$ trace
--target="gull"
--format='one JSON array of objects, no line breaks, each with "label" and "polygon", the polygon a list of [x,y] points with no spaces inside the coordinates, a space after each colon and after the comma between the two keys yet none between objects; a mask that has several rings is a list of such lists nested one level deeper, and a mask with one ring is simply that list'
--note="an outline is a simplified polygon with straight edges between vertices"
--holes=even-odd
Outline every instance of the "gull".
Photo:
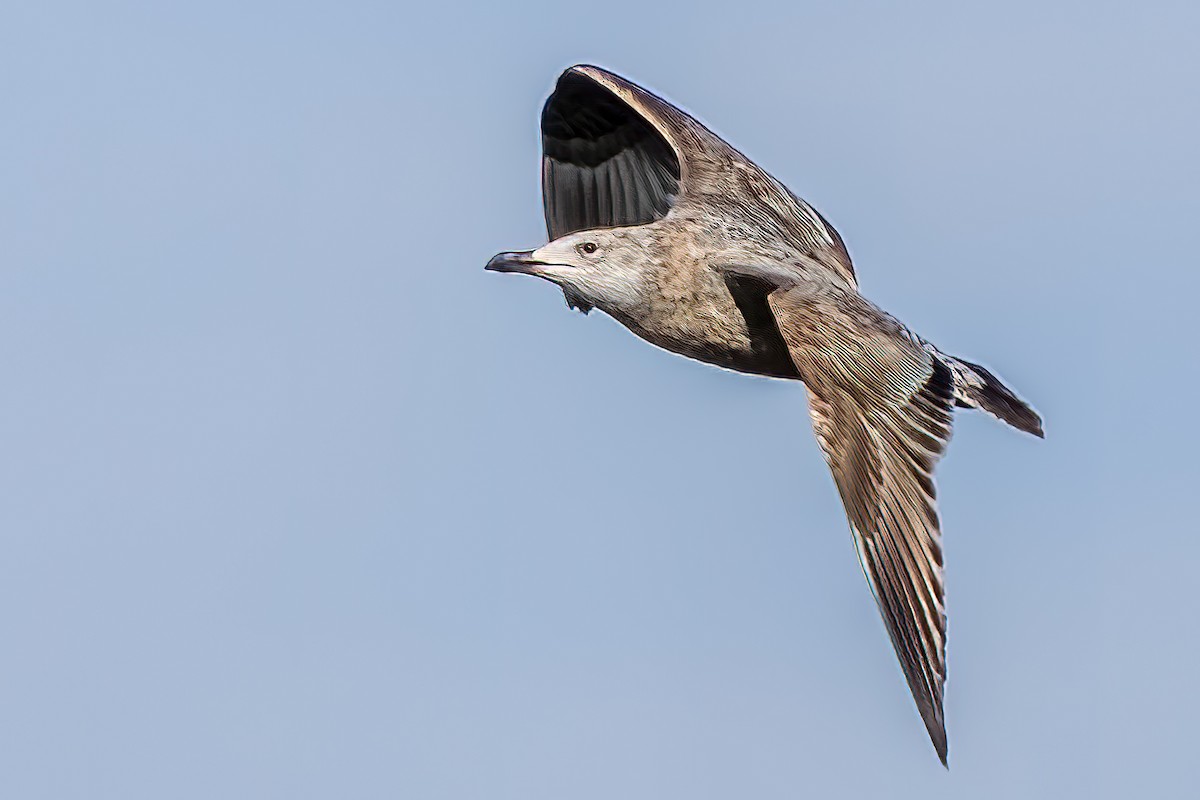
[{"label": "gull", "polygon": [[946,630],[941,533],[931,472],[948,444],[954,407],[978,408],[1024,432],[1043,437],[1041,418],[985,367],[941,352],[859,293],[854,266],[841,236],[818,211],[687,113],[632,82],[598,67],[580,64],[562,73],[542,112],[542,185],[549,244],[531,251],[499,253],[486,264],[487,270],[535,276],[561,286],[568,306],[583,312],[599,309],[651,344],[690,358],[743,373],[803,381],[815,435],[844,504],[857,554],[920,714],[942,765],[948,765],[943,708]]}]

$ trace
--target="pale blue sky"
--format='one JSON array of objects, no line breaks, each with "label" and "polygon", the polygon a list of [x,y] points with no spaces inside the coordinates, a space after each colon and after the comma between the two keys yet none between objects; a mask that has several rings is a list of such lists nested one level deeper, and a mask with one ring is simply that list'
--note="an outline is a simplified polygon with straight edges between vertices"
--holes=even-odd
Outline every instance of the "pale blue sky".
[{"label": "pale blue sky", "polygon": [[[1197,690],[1196,354],[1199,14],[1193,3],[1008,3],[984,12],[950,4],[701,4],[684,13],[619,0],[603,4],[193,3],[9,3],[0,14],[0,791],[7,798],[352,798],[473,799],[1185,797],[1196,790]],[[690,109],[822,211],[846,238],[866,294],[946,350],[991,366],[1045,415],[1048,440],[1034,441],[981,416],[963,415],[940,475],[949,600],[948,774],[930,747],[857,564],[835,489],[811,437],[801,386],[726,373],[653,350],[602,316],[571,313],[553,286],[482,271],[494,251],[541,244],[537,114],[560,69],[583,60],[615,69]]]}]

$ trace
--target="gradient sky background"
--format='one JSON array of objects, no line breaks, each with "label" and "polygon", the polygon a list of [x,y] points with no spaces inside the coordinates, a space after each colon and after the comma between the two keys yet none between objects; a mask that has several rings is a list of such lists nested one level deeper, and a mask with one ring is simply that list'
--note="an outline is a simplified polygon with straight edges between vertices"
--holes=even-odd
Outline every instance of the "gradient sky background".
[{"label": "gradient sky background", "polygon": [[[1198,775],[1196,448],[1200,19],[1194,3],[1008,3],[984,12],[946,4],[701,4],[688,13],[614,3],[431,4],[361,3],[9,3],[0,15],[0,786],[4,798],[664,798],[1193,796]],[[820,209],[846,237],[866,294],[945,349],[991,366],[1045,415],[1045,443],[976,415],[962,415],[939,475],[948,564],[950,773],[937,763],[863,580],[833,483],[813,441],[801,386],[726,373],[651,349],[602,316],[572,314],[551,285],[482,271],[494,251],[541,244],[537,114],[559,70],[582,60],[613,68],[688,108]]]}]

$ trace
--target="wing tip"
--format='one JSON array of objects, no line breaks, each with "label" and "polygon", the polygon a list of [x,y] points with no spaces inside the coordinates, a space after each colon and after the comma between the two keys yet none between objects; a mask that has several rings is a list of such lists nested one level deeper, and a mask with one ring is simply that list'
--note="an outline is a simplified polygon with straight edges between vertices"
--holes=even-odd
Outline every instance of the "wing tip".
[{"label": "wing tip", "polygon": [[942,765],[947,771],[949,770],[948,759],[948,743],[943,729],[939,738],[934,736],[933,741],[936,752]]},{"label": "wing tip", "polygon": [[949,758],[950,745],[946,733],[946,717],[942,709],[942,687],[945,685],[940,682],[935,693],[930,697],[917,697],[914,691],[914,697],[917,701],[917,709],[920,713],[920,720],[925,723],[925,729],[928,733],[938,759],[946,769],[950,769]]},{"label": "wing tip", "polygon": [[920,691],[910,683],[917,709],[931,742],[942,765],[948,769],[948,738],[946,730],[944,710],[944,677],[939,677],[935,684],[929,687],[927,692]]}]

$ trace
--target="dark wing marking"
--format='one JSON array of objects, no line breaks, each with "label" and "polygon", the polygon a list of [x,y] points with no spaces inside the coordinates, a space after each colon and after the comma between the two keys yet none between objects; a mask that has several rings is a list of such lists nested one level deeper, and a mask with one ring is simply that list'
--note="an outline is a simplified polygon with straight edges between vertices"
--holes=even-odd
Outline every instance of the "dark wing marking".
[{"label": "dark wing marking", "polygon": [[562,75],[542,114],[543,152],[543,196],[548,233],[552,240],[579,230],[645,224],[665,217],[679,189],[681,177],[680,162],[675,150],[650,122],[618,96],[586,75],[571,70]]},{"label": "dark wing marking", "polygon": [[787,346],[780,333],[773,313],[768,302],[768,295],[777,288],[775,283],[765,278],[749,274],[740,274],[731,270],[725,272],[724,281],[746,325],[756,365],[763,374],[784,378],[795,378],[799,377],[789,354]]},{"label": "dark wing marking", "polygon": [[816,435],[842,497],[863,570],[872,590],[919,711],[940,759],[946,764],[947,746],[943,712],[946,628],[941,537],[932,472],[950,437],[954,379],[948,367],[918,344],[899,324],[859,298],[840,298],[840,303],[825,304],[797,296],[798,290],[773,293],[770,300],[784,338],[810,390],[810,409]]}]

